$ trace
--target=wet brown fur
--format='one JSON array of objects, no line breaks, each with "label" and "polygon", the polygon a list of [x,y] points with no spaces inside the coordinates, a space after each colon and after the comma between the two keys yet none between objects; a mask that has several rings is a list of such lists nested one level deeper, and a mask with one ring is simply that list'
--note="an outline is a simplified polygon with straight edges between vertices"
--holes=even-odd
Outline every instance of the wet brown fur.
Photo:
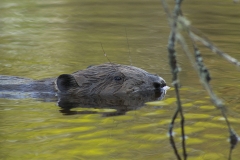
[{"label": "wet brown fur", "polygon": [[159,89],[165,86],[166,82],[160,77],[156,75],[151,74],[139,68],[132,66],[123,65],[117,64],[107,63],[100,65],[92,66],[84,70],[81,70],[71,74],[65,74],[61,75],[57,78],[56,85],[58,92],[63,93],[78,95],[109,95],[124,94],[128,94],[143,91],[149,91]]}]

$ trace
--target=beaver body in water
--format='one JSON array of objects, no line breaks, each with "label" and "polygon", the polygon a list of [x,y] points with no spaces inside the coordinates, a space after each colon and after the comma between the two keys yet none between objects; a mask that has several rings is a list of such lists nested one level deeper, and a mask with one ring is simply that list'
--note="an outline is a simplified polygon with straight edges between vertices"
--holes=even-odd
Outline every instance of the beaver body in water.
[{"label": "beaver body in water", "polygon": [[43,101],[57,101],[62,113],[65,114],[82,114],[77,111],[72,111],[71,109],[76,107],[89,108],[115,108],[117,112],[104,114],[106,116],[121,115],[126,113],[127,111],[136,109],[143,106],[145,102],[150,101],[161,100],[165,95],[168,88],[164,79],[157,75],[151,74],[137,67],[110,63],[100,65],[92,66],[86,69],[75,72],[71,74],[63,74],[56,78],[52,78],[37,80],[12,76],[6,76],[0,75],[0,98],[12,98],[16,99],[29,98],[34,98]]},{"label": "beaver body in water", "polygon": [[39,96],[49,96],[58,93],[58,95],[77,95],[78,97],[85,96],[100,95],[98,96],[121,95],[121,94],[128,95],[133,94],[138,92],[155,91],[162,92],[162,88],[166,86],[165,80],[157,75],[151,74],[139,68],[132,66],[123,65],[117,64],[108,63],[89,67],[86,69],[75,72],[71,74],[63,74],[56,78],[51,78],[40,80],[34,80],[25,78],[10,76],[0,76],[0,97],[7,98],[7,95],[15,97],[19,96],[19,98],[24,97],[24,94],[30,97],[36,98]]}]

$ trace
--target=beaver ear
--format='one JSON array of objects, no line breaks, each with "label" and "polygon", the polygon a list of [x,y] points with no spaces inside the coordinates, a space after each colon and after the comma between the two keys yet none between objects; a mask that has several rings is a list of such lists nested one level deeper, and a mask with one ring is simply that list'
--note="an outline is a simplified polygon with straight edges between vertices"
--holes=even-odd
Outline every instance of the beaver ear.
[{"label": "beaver ear", "polygon": [[73,88],[78,87],[78,85],[74,77],[75,76],[73,76],[69,74],[63,74],[58,77],[56,82],[58,90],[62,92],[66,92],[70,89]]}]

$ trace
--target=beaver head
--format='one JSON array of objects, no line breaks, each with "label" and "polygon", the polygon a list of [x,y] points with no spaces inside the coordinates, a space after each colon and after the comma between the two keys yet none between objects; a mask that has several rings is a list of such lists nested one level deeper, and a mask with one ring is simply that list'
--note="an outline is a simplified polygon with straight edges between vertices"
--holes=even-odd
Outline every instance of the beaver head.
[{"label": "beaver head", "polygon": [[98,95],[102,96],[107,95],[129,94],[133,93],[149,91],[161,91],[162,88],[166,86],[165,80],[157,75],[151,74],[139,68],[132,66],[123,65],[117,64],[107,63],[102,65],[92,66],[86,69],[75,72],[71,74],[63,74],[58,77],[56,81],[56,87],[59,93],[68,94],[83,96]]}]

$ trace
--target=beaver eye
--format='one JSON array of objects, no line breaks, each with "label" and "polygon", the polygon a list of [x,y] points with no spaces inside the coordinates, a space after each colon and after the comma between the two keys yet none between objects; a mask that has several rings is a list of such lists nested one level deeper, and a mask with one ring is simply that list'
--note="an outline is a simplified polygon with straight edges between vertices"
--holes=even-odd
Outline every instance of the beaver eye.
[{"label": "beaver eye", "polygon": [[114,80],[118,81],[122,80],[122,77],[118,76],[116,76],[115,75]]}]

